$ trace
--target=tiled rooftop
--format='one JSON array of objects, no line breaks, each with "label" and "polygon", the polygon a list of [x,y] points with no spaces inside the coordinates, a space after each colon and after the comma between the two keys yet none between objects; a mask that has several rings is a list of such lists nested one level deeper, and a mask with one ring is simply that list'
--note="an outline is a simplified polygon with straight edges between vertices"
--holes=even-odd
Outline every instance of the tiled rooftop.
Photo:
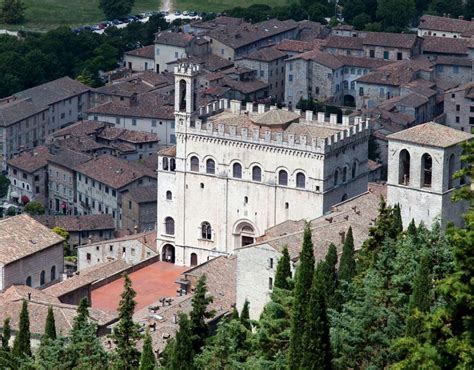
[{"label": "tiled rooftop", "polygon": [[8,161],[8,165],[22,170],[29,173],[32,173],[46,166],[48,162],[48,160],[51,156],[47,147],[45,146],[39,146],[35,148],[21,153]]},{"label": "tiled rooftop", "polygon": [[155,202],[156,204],[157,198],[157,186],[147,186],[145,187],[137,187],[131,189],[123,196],[129,199],[138,204],[142,203],[146,203]]},{"label": "tiled rooftop", "polygon": [[461,33],[468,32],[474,29],[474,24],[468,20],[464,20],[453,18],[444,17],[428,15],[424,15],[420,18],[420,22],[418,28],[422,29],[442,31],[451,32],[457,32]]},{"label": "tiled rooftop", "polygon": [[128,55],[145,58],[154,60],[155,53],[154,46],[152,43],[152,45],[148,45],[140,48],[135,49],[125,52],[126,55]]},{"label": "tiled rooftop", "polygon": [[115,230],[115,225],[111,214],[99,214],[95,215],[89,214],[91,215],[82,215],[78,216],[70,215],[46,215],[34,216],[35,219],[49,228],[60,227],[70,232],[76,232],[90,230]]}]

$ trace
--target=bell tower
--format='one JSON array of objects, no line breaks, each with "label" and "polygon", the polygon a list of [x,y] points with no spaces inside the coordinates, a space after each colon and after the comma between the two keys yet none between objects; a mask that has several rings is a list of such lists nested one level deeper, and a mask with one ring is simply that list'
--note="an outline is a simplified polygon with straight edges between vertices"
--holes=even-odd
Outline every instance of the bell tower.
[{"label": "bell tower", "polygon": [[197,102],[196,77],[199,73],[199,66],[197,65],[185,63],[181,63],[174,68],[175,84],[175,113],[176,131],[184,131],[186,127],[190,127],[194,126],[194,120],[197,113]]}]

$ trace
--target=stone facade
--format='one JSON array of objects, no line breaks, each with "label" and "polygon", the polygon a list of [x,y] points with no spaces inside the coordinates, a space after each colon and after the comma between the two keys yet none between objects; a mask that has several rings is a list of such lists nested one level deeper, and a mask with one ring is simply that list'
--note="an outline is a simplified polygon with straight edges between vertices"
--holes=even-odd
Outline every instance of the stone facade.
[{"label": "stone facade", "polygon": [[474,106],[473,102],[474,96],[474,84],[471,82],[454,89],[447,91],[444,96],[444,112],[446,116],[446,123],[447,125],[456,129],[468,132],[472,132],[474,125]]}]

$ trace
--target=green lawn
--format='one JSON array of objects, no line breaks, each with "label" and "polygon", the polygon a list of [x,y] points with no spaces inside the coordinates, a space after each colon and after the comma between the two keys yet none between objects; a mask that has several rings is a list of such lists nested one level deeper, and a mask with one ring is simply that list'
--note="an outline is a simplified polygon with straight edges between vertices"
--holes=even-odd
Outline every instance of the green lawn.
[{"label": "green lawn", "polygon": [[220,0],[176,0],[172,1],[173,5],[172,8],[182,10],[206,11],[211,12],[218,12],[239,6],[242,7],[247,7],[255,3],[262,4],[267,4],[271,6],[279,6],[287,4],[290,1],[286,0]]}]

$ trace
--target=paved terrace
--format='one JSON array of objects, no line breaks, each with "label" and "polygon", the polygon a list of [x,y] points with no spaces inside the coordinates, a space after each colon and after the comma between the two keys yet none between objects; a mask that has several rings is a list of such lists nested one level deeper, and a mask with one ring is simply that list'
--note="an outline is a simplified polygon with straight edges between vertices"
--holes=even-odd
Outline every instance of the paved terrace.
[{"label": "paved terrace", "polygon": [[[137,303],[136,311],[146,307],[157,301],[162,297],[173,297],[177,295],[176,291],[179,287],[175,282],[183,272],[189,269],[189,267],[181,266],[159,261],[130,274],[133,288],[137,293],[136,299]],[[98,309],[105,309],[111,311],[117,310],[123,288],[123,279],[119,279],[112,282],[92,291],[91,295],[92,307]]]}]

